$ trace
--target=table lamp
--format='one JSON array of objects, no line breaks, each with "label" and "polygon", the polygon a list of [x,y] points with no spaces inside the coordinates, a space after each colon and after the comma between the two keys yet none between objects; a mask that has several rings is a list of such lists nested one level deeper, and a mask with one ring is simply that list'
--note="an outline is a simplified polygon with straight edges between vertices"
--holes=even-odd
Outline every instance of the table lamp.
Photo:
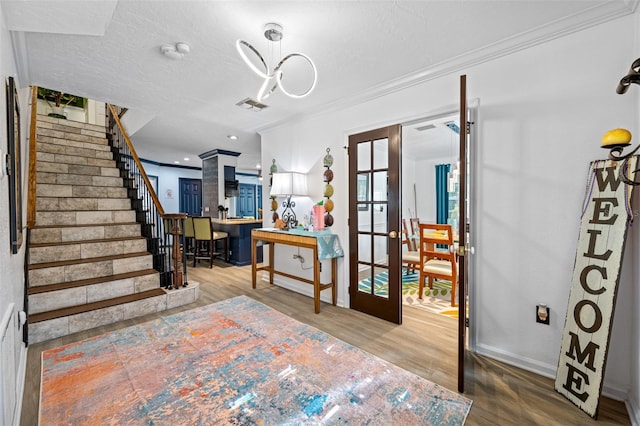
[{"label": "table lamp", "polygon": [[298,222],[294,211],[295,205],[295,201],[290,200],[292,196],[307,196],[307,189],[306,174],[295,172],[281,172],[272,174],[272,185],[270,193],[271,196],[285,196],[286,200],[282,204],[284,208],[281,218],[285,223],[289,229],[297,227]]}]

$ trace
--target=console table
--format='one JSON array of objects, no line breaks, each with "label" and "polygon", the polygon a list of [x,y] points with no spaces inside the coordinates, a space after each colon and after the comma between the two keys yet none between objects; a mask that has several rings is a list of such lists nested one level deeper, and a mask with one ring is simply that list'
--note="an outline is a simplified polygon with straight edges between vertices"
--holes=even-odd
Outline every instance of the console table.
[{"label": "console table", "polygon": [[[273,275],[277,274],[313,285],[314,289],[314,310],[316,314],[320,312],[320,291],[331,288],[332,294],[332,304],[336,306],[337,298],[336,290],[337,282],[337,258],[344,255],[337,236],[327,231],[308,232],[304,231],[285,231],[269,228],[253,229],[251,234],[252,260],[252,288],[256,289],[256,277],[257,271],[265,270],[269,272],[269,282],[273,285]],[[311,249],[313,253],[313,279],[311,280],[274,269],[274,244],[281,244]],[[269,264],[258,267],[257,250],[259,242],[269,244]],[[321,265],[320,260],[331,259],[331,282],[323,285],[320,281],[320,271]]]}]

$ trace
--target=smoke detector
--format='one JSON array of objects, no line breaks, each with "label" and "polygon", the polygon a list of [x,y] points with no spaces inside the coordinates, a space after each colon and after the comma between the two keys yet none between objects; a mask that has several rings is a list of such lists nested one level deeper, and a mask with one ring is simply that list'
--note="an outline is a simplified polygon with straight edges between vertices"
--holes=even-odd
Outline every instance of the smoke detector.
[{"label": "smoke detector", "polygon": [[160,46],[160,50],[162,54],[168,58],[173,60],[177,60],[181,59],[190,52],[190,46],[186,43],[182,42],[178,42],[174,44],[164,44]]}]

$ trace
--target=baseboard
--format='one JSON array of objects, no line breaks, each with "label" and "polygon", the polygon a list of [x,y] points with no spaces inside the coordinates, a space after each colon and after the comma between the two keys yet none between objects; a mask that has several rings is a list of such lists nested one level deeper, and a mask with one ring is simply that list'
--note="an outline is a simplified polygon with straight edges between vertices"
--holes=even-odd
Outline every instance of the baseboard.
[{"label": "baseboard", "polygon": [[625,401],[625,405],[631,421],[632,426],[640,426],[640,407],[633,401],[628,398]]},{"label": "baseboard", "polygon": [[[508,352],[501,349],[481,344],[477,344],[476,349],[476,353],[537,374],[547,378],[555,379],[557,366],[545,363]],[[603,385],[602,395],[618,401],[628,401],[629,389],[615,384]],[[631,417],[631,410],[629,414]]]},{"label": "baseboard", "polygon": [[14,413],[15,425],[21,424],[22,404],[23,404],[25,383],[26,377],[26,372],[27,358],[28,348],[23,343],[21,346],[20,357],[17,374],[18,387],[17,392],[18,397],[16,403],[16,412]]},{"label": "baseboard", "polygon": [[525,370],[541,375],[545,377],[554,378],[557,366],[544,363],[533,359],[520,356],[498,348],[478,343],[476,344],[476,353]]}]

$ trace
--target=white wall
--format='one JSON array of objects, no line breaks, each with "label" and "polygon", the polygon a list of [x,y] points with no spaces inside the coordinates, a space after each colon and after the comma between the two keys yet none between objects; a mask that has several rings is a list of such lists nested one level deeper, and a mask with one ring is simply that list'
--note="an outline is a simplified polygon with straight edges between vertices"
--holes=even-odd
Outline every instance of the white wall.
[{"label": "white wall", "polygon": [[[403,156],[402,163],[402,218],[409,218],[409,208],[414,215],[417,207],[417,217],[424,222],[436,223],[437,209],[436,204],[435,167],[439,164],[452,164],[452,158],[433,158],[417,160]],[[415,204],[414,201],[414,184],[415,186]]]},{"label": "white wall", "polygon": [[[471,195],[476,203],[478,221],[475,225],[477,273],[472,303],[477,312],[476,323],[472,325],[480,352],[546,375],[555,375],[575,255],[580,212],[589,161],[607,156],[600,146],[601,136],[611,128],[624,127],[638,133],[637,95],[618,96],[614,91],[617,83],[637,55],[633,48],[634,17],[627,17],[463,70],[468,76],[468,98],[480,100],[478,123],[477,193]],[[340,237],[344,248],[348,249],[347,204],[347,157],[342,147],[348,143],[347,135],[448,109],[457,102],[459,78],[456,72],[343,110],[317,115],[262,132],[263,165],[275,157],[285,170],[298,164],[304,169],[319,168],[325,146],[331,147],[334,158],[336,220],[333,229]],[[638,300],[632,301],[630,262],[626,262],[618,300],[604,391],[625,398],[630,389],[632,311],[638,311]],[[339,261],[339,303],[348,306],[348,261],[344,258]],[[536,324],[534,311],[536,303],[547,303],[551,308],[551,325]],[[316,198],[321,196],[322,184],[309,182],[309,190]],[[294,142],[305,139],[304,146]]]},{"label": "white wall", "polygon": [[[0,176],[0,235],[0,319],[4,316],[10,305],[15,304],[12,315],[17,315],[18,311],[23,309],[24,303],[24,260],[26,243],[24,241],[17,255],[11,254],[10,243],[9,200],[9,178],[5,176]],[[28,128],[30,101],[29,88],[23,89],[20,81],[16,81],[16,85],[19,89],[19,101],[21,116],[21,151],[20,156],[23,165],[22,184],[23,203],[22,207],[23,217],[23,224],[26,224],[26,194],[27,194],[25,165],[28,164],[27,151],[28,142],[26,138]],[[0,3],[0,73],[2,82],[9,76],[16,76],[16,63],[14,58],[10,35],[5,26]],[[21,404],[22,393],[26,360],[26,351],[22,339],[22,328],[15,333],[15,367],[17,383],[9,383],[7,387],[16,391],[16,403],[14,419],[18,418],[17,412]],[[4,85],[3,83],[0,105],[0,148],[5,155],[8,151],[7,138],[6,113],[7,109]],[[2,393],[6,385],[4,377],[0,377],[0,407],[3,399]],[[0,413],[0,422],[5,418],[4,413]],[[26,227],[23,231],[26,239]]]},{"label": "white wall", "polygon": [[182,168],[158,165],[143,161],[143,165],[147,174],[158,177],[158,198],[166,213],[179,213],[179,178],[202,179],[202,171]]}]

